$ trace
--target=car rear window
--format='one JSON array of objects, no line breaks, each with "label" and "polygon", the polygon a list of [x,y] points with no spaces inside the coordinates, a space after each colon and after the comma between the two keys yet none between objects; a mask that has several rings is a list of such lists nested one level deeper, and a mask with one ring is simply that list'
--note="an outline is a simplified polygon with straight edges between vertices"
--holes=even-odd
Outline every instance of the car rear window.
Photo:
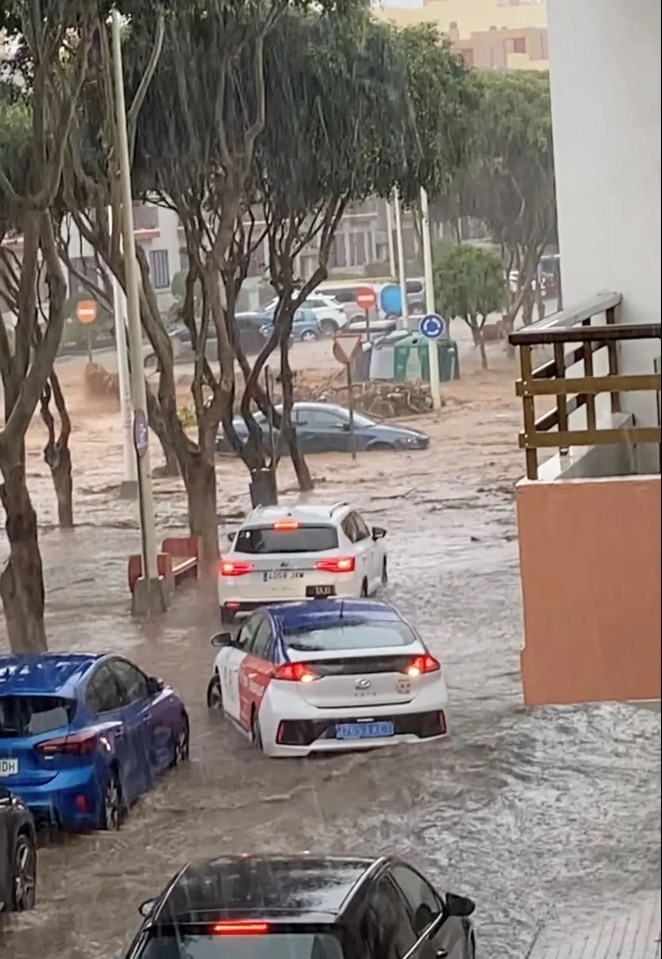
[{"label": "car rear window", "polygon": [[301,932],[252,935],[179,935],[176,929],[171,932],[160,932],[152,935],[140,955],[140,959],[343,959],[343,952],[340,942],[333,936],[327,933]]},{"label": "car rear window", "polygon": [[359,648],[372,648],[405,646],[416,642],[416,637],[408,625],[400,621],[356,621],[348,620],[340,624],[285,630],[285,639],[288,647],[293,650],[304,651],[320,651],[345,650]]},{"label": "car rear window", "polygon": [[74,701],[52,696],[9,695],[0,697],[0,738],[27,737],[47,732],[68,725],[74,717],[76,706]]},{"label": "car rear window", "polygon": [[272,527],[260,527],[239,530],[234,549],[240,552],[251,554],[318,552],[335,549],[339,546],[336,528],[332,526],[317,525],[301,526],[296,529],[276,529]]}]

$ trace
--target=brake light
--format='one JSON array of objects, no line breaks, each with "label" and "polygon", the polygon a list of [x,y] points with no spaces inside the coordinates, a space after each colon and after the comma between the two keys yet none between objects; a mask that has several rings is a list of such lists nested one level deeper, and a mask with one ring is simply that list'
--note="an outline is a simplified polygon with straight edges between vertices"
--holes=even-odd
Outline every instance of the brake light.
[{"label": "brake light", "polygon": [[299,524],[297,520],[293,519],[287,519],[276,521],[273,525],[273,529],[279,531],[287,531],[296,530],[299,528]]},{"label": "brake light", "polygon": [[425,654],[420,656],[415,657],[406,669],[407,674],[413,678],[420,676],[418,675],[434,672],[440,670],[440,663],[434,657],[429,654]]},{"label": "brake light", "polygon": [[317,674],[307,667],[306,663],[299,662],[285,663],[276,668],[272,678],[279,680],[309,683],[320,678]]},{"label": "brake light", "polygon": [[315,568],[321,571],[333,573],[347,573],[355,571],[356,561],[354,556],[348,557],[337,557],[322,559],[315,562]]},{"label": "brake light", "polygon": [[265,922],[249,921],[224,921],[212,924],[211,931],[213,935],[257,935],[269,933],[269,924]]},{"label": "brake light", "polygon": [[253,571],[254,567],[252,563],[243,561],[237,561],[222,559],[219,567],[220,575],[227,577],[235,577],[245,575]]},{"label": "brake light", "polygon": [[70,755],[87,756],[93,755],[96,750],[98,738],[95,732],[84,731],[67,736],[50,739],[36,744],[35,748],[36,752],[43,756],[52,756],[64,754]]}]

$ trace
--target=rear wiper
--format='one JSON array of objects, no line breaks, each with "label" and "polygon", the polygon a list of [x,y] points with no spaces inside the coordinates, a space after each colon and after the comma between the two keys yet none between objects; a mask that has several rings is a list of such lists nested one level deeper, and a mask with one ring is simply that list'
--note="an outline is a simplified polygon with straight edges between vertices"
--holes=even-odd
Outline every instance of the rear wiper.
[{"label": "rear wiper", "polygon": [[291,649],[299,651],[308,651],[312,652],[319,651],[325,651],[326,647],[318,645],[312,645],[300,643],[292,643],[288,642],[287,646]]}]

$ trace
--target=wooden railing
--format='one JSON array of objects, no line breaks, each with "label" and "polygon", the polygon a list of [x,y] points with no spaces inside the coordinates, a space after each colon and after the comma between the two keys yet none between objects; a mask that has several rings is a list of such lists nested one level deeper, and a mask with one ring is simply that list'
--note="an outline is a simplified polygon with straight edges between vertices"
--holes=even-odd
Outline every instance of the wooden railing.
[{"label": "wooden railing", "polygon": [[[621,411],[621,394],[636,391],[660,391],[660,373],[624,374],[619,373],[618,343],[627,340],[661,340],[661,323],[641,324],[618,324],[615,313],[622,300],[621,293],[604,293],[576,307],[566,310],[510,334],[509,342],[519,349],[521,377],[516,384],[516,394],[522,398],[524,427],[519,437],[519,447],[525,450],[527,478],[538,479],[538,449],[555,448],[564,454],[572,447],[623,443],[625,435],[630,443],[660,443],[660,427],[634,426],[623,429],[597,427],[596,395],[609,393],[612,414]],[[536,346],[552,346],[553,358],[534,369],[532,351]],[[608,375],[594,375],[594,354],[603,348],[607,350]],[[556,397],[556,407],[536,418],[535,399],[540,396]],[[586,412],[586,428],[573,428],[569,423],[570,414],[583,407]],[[566,369],[583,362],[583,376],[566,376]],[[592,318],[603,314],[606,322],[591,326]]]}]

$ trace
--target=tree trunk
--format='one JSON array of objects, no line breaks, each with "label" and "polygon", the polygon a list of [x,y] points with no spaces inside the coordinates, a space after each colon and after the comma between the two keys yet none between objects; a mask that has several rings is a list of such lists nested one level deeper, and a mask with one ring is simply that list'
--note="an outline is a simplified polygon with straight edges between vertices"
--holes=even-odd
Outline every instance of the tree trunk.
[{"label": "tree trunk", "polygon": [[56,495],[59,525],[61,529],[70,529],[74,528],[73,509],[73,497],[72,464],[70,452],[68,447],[59,450],[59,460],[51,469],[51,474]]},{"label": "tree trunk", "polygon": [[149,425],[158,438],[165,459],[164,475],[168,477],[177,477],[180,473],[179,464],[174,444],[170,436],[163,416],[157,400],[148,384],[146,384],[147,408]]},{"label": "tree trunk", "polygon": [[10,647],[13,653],[30,652],[44,652],[47,648],[44,620],[44,594],[43,571],[38,542],[37,519],[28,491],[24,466],[20,463],[3,468],[4,481],[0,488],[0,498],[6,514],[5,527],[10,549],[9,558],[0,576],[0,595],[2,599]]},{"label": "tree trunk", "polygon": [[188,455],[183,475],[187,496],[190,533],[200,539],[201,551],[199,559],[201,578],[206,579],[215,574],[219,556],[217,518],[216,476],[214,464],[207,461],[198,450]]},{"label": "tree trunk", "polygon": [[291,417],[293,402],[293,375],[289,360],[289,337],[287,342],[281,342],[281,380],[283,407],[281,427],[284,439],[287,445],[298,483],[301,492],[308,492],[313,489],[314,485],[310,471],[304,456],[299,447],[296,431],[292,424]]},{"label": "tree trunk", "polygon": [[480,354],[481,362],[481,370],[488,370],[488,360],[486,351],[486,347],[483,328],[479,327],[476,327],[476,332],[478,343],[477,343]]}]

